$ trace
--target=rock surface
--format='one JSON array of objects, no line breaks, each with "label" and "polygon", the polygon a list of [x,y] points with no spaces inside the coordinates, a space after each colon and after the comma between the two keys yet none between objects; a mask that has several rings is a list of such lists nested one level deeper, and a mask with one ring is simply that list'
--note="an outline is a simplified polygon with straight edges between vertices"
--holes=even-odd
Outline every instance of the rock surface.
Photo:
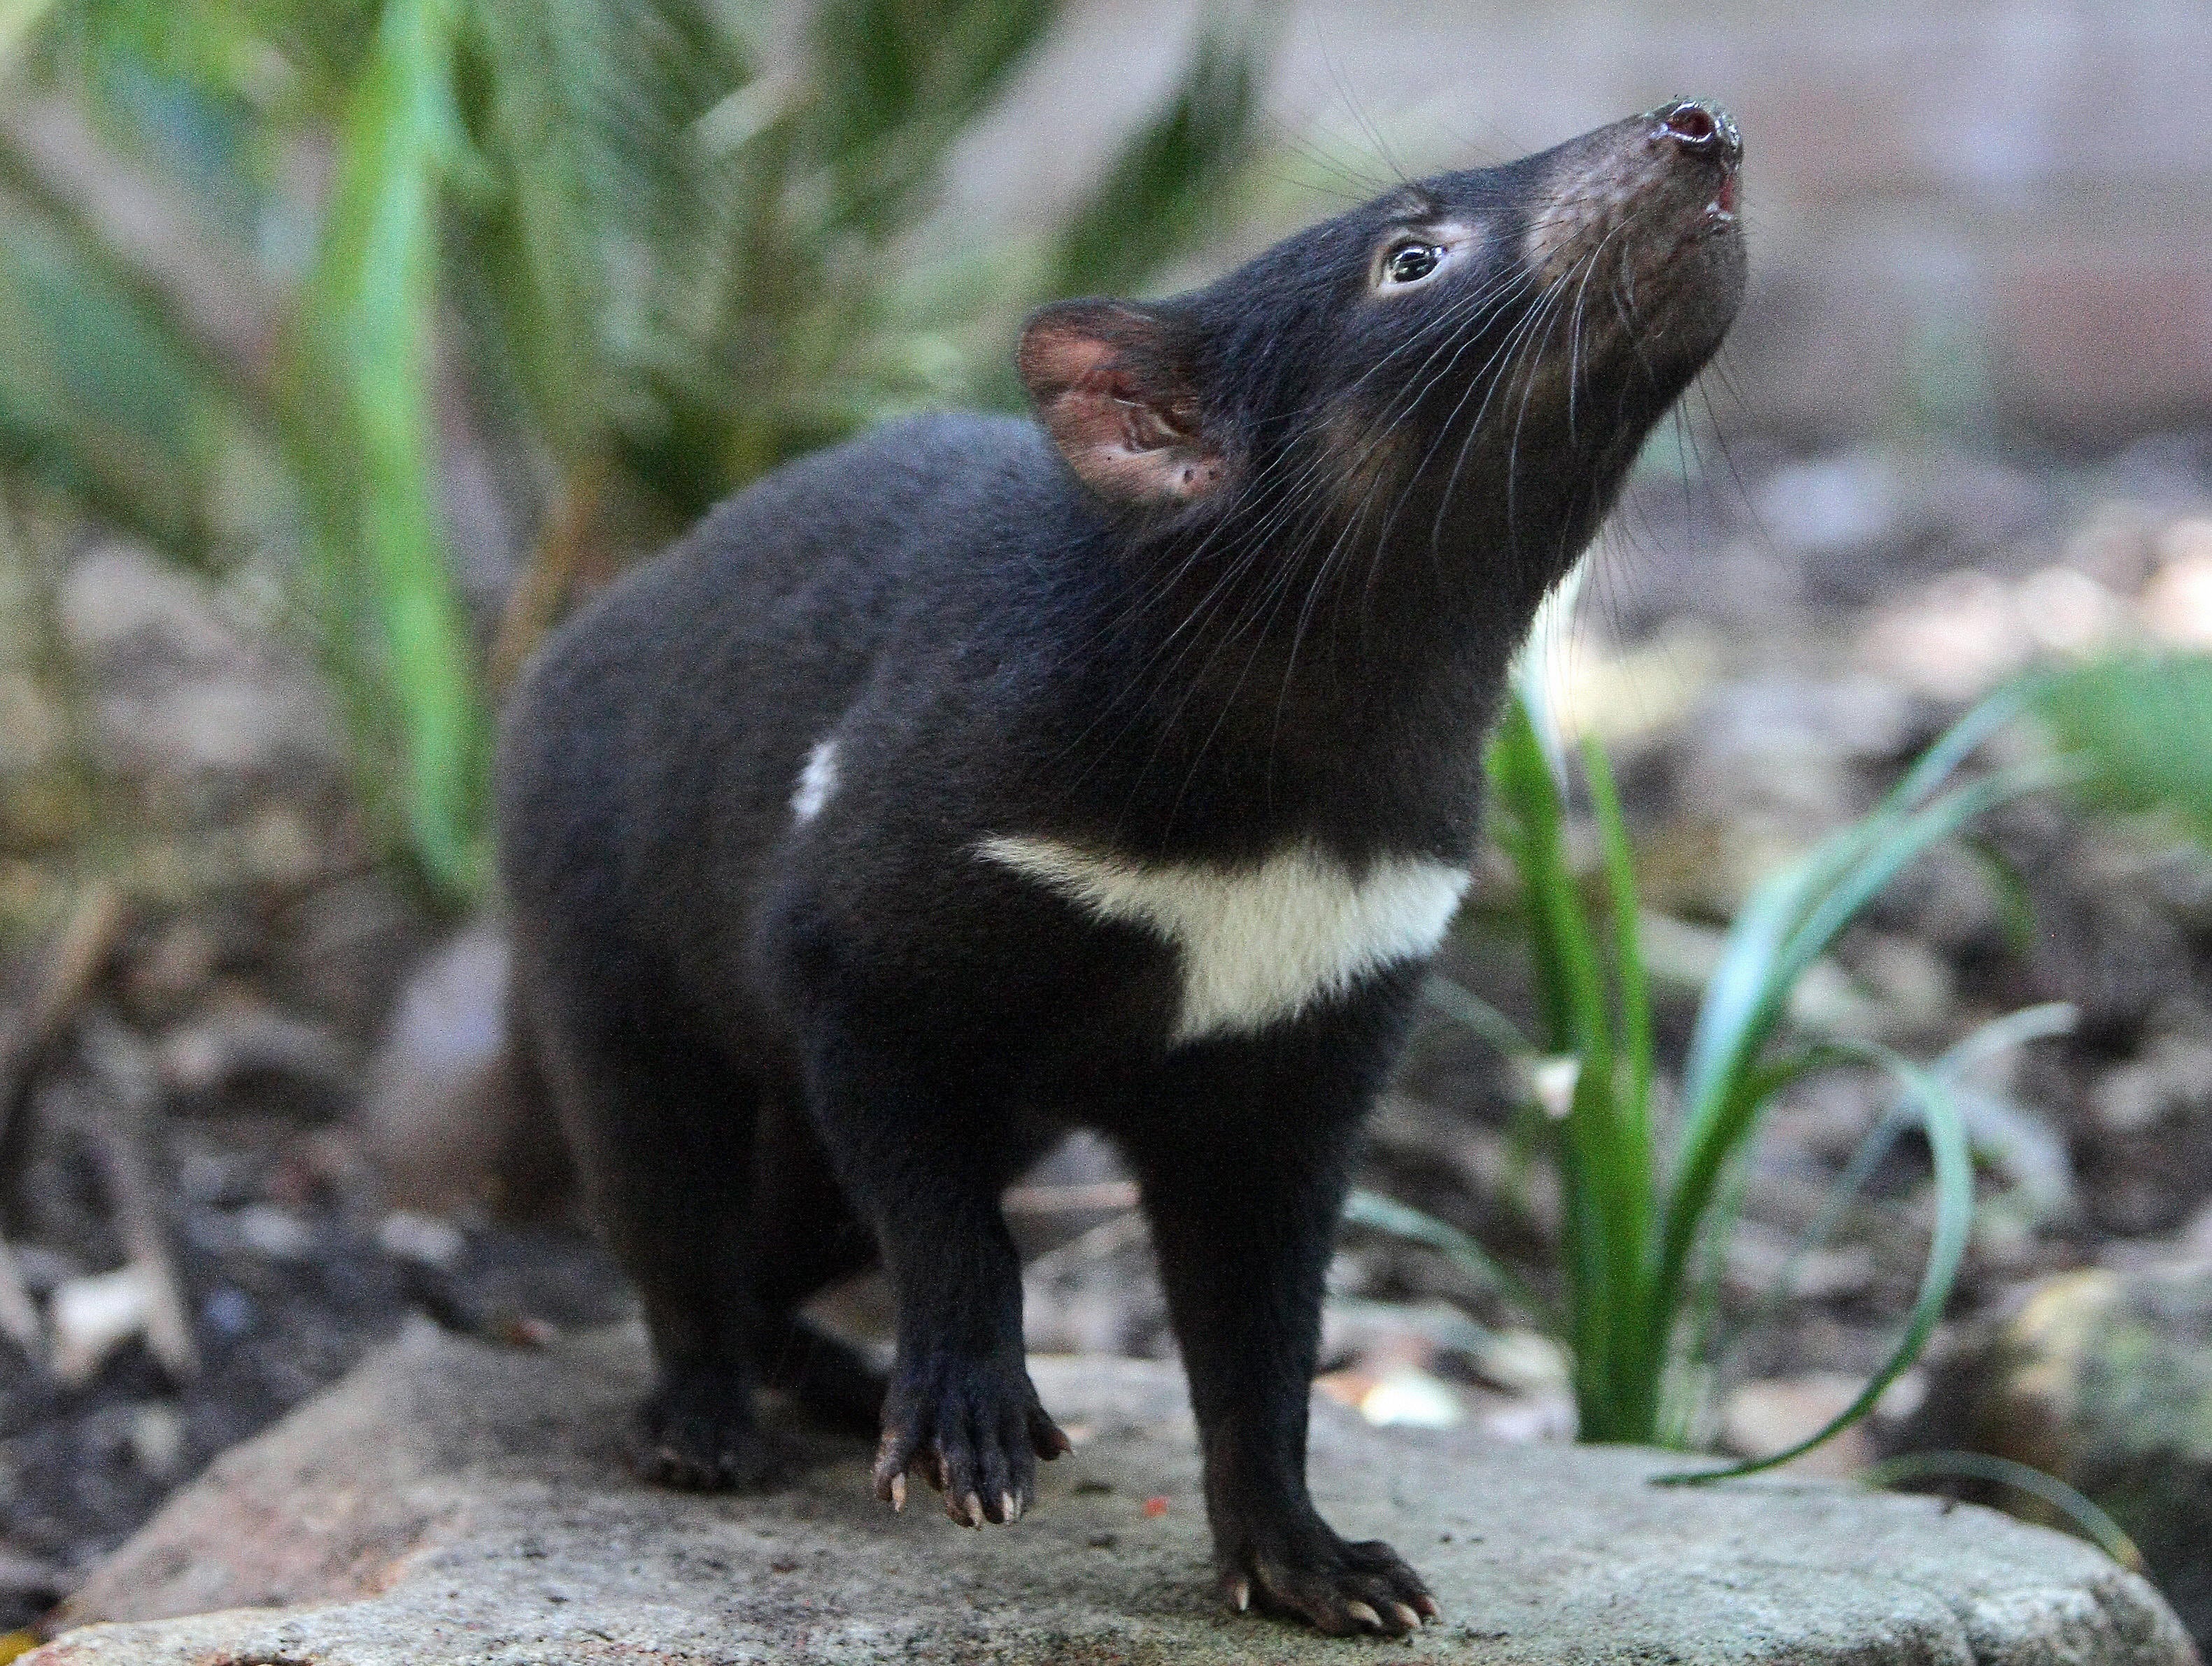
[{"label": "rock surface", "polygon": [[1312,1470],[1322,1507],[1349,1534],[1389,1536],[1431,1579],[1446,1620],[1401,1644],[1334,1641],[1222,1608],[1211,1591],[1188,1413],[1172,1368],[1117,1360],[1039,1359],[1039,1390],[1080,1445],[1048,1470],[1038,1510],[1013,1529],[965,1533],[928,1508],[894,1518],[868,1499],[861,1447],[799,1434],[819,1462],[798,1485],[763,1498],[707,1499],[652,1491],[631,1480],[618,1457],[624,1420],[645,1372],[635,1335],[597,1332],[537,1352],[503,1351],[427,1332],[410,1335],[182,1493],[76,1596],[69,1617],[89,1624],[27,1657],[38,1666],[368,1666],[385,1663],[1038,1661],[1194,1663],[1333,1661],[1534,1663],[1955,1663],[1998,1666],[2192,1666],[2194,1650],[2151,1588],[2079,1542],[1977,1509],[1788,1480],[1682,1491],[1643,1484],[1680,1460],[1636,1451],[1493,1445],[1472,1434],[1371,1430],[1332,1406],[1317,1406]]},{"label": "rock surface", "polygon": [[2151,1573],[2197,1640],[2212,1639],[2212,1241],[2189,1259],[2125,1270],[2094,1267],[2059,1275],[2035,1285],[2008,1319],[1959,1343],[1944,1362],[1923,1409],[1899,1431],[1899,1451],[1971,1450],[2025,1463],[2070,1483],[2107,1510],[2137,1543]]}]

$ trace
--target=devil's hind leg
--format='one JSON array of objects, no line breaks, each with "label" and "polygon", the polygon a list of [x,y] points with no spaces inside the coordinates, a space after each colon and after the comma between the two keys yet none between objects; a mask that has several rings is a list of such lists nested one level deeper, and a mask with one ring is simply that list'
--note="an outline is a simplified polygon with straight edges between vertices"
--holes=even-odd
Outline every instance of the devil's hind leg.
[{"label": "devil's hind leg", "polygon": [[[765,1485],[779,1470],[775,1444],[757,1427],[753,1402],[758,1361],[768,1338],[753,1275],[750,1209],[755,1138],[763,1087],[759,1075],[697,1036],[674,1008],[641,981],[586,987],[590,973],[562,982],[560,961],[531,958],[527,941],[518,945],[518,998],[576,1158],[587,1206],[604,1239],[637,1287],[655,1356],[657,1382],[639,1413],[637,1462],[648,1478],[685,1488],[739,1488]],[[619,961],[602,949],[599,966]]]}]

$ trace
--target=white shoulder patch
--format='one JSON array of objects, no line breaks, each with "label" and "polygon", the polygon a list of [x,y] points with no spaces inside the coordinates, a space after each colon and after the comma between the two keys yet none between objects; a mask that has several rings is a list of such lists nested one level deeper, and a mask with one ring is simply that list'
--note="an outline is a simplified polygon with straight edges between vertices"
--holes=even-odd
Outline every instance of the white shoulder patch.
[{"label": "white shoulder patch", "polygon": [[1188,862],[1150,865],[1038,837],[995,835],[980,841],[977,854],[1031,878],[1103,919],[1143,925],[1176,946],[1182,963],[1182,1001],[1172,1041],[1255,1033],[1398,962],[1425,956],[1436,948],[1470,881],[1468,871],[1431,858],[1395,857],[1379,860],[1358,880],[1336,857],[1304,845],[1281,851],[1255,865],[1234,869]]},{"label": "white shoulder patch", "polygon": [[836,743],[834,739],[825,739],[815,744],[803,768],[790,801],[795,820],[804,822],[817,815],[835,790],[837,782],[836,764]]}]

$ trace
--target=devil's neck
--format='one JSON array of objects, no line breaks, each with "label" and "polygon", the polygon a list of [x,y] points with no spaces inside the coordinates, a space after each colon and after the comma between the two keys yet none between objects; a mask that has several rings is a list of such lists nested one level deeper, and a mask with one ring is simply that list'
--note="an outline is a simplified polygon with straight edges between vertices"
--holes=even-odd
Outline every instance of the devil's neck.
[{"label": "devil's neck", "polygon": [[1505,669],[1541,597],[1564,566],[1556,530],[1542,546],[1511,537],[1501,518],[1458,518],[1446,526],[1411,504],[1383,537],[1340,528],[1290,553],[1218,539],[1210,548],[1156,547],[1092,602],[1099,611],[1084,633],[1106,651],[1086,667],[1084,730],[1106,752],[1093,778],[1121,838],[1172,848],[1188,836],[1231,851],[1304,835],[1360,851],[1462,846],[1473,837],[1481,737],[1492,717]]}]

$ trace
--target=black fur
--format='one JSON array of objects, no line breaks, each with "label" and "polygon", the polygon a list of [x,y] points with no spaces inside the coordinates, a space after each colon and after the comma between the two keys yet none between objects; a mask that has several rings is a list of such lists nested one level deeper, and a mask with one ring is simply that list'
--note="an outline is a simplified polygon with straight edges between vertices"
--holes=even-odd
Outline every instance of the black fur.
[{"label": "black fur", "polygon": [[[881,1254],[897,1295],[897,1360],[884,1405],[879,1491],[902,1497],[909,1470],[942,1487],[955,1519],[1001,1521],[1029,1502],[1036,1460],[1065,1446],[1024,1372],[1018,1269],[997,1196],[1059,1127],[1087,1123],[1115,1138],[1140,1181],[1202,1434],[1208,1510],[1225,1590],[1332,1629],[1406,1630],[1435,1605],[1387,1545],[1346,1545],[1313,1512],[1303,1472],[1322,1275],[1359,1122],[1391,1064],[1423,967],[1406,960],[1258,1033],[1170,1045],[1181,985],[1175,948],[1135,924],[1105,922],[975,851],[988,834],[1039,835],[1138,861],[1237,869],[1292,847],[1325,851],[1357,875],[1383,857],[1472,858],[1481,738],[1534,607],[1588,543],[1646,433],[1717,346],[1741,289],[1732,124],[1709,106],[1676,105],[1503,167],[1431,179],[1299,234],[1207,288],[1155,306],[1073,302],[1032,320],[1022,365],[1045,423],[958,415],[908,421],[779,470],[607,592],[540,653],[511,705],[499,767],[503,869],[517,936],[516,1023],[556,1095],[599,1222],[641,1289],[661,1375],[644,1415],[647,1466],[678,1485],[750,1484],[774,1467],[750,1409],[755,1382],[804,1375],[796,1303]],[[818,816],[795,817],[792,793],[811,748],[835,736],[837,785]],[[1448,250],[1426,281],[1377,289],[1395,240]],[[832,1355],[824,1396],[861,1415],[878,1390]]]}]

